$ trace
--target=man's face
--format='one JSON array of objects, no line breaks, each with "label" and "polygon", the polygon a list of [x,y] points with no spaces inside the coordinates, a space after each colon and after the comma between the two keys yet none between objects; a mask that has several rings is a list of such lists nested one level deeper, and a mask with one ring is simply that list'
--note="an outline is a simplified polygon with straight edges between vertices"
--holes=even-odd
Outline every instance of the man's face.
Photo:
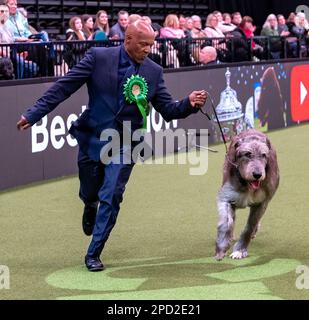
[{"label": "man's face", "polygon": [[235,25],[239,25],[241,23],[242,19],[241,15],[237,14],[238,15],[234,15],[233,19],[233,23],[235,23]]},{"label": "man's face", "polygon": [[0,5],[0,24],[4,24],[8,19],[9,17],[9,10],[7,6],[5,5]]},{"label": "man's face", "polygon": [[122,14],[124,15],[120,15],[118,19],[118,22],[121,27],[125,29],[127,28],[128,24],[128,15],[126,14]]},{"label": "man's face", "polygon": [[148,55],[149,54],[154,43],[155,36],[154,32],[137,32],[137,33],[126,38],[126,42],[125,43],[127,52],[128,52],[130,56],[134,61],[141,64]]},{"label": "man's face", "polygon": [[280,25],[284,25],[286,21],[285,20],[284,16],[279,16],[278,21],[278,22]]},{"label": "man's face", "polygon": [[194,19],[193,20],[193,27],[196,28],[200,29],[202,25],[201,24],[201,19],[196,18]]},{"label": "man's face", "polygon": [[7,7],[8,5],[10,15],[15,15],[17,10],[17,1],[15,0],[9,0],[7,4]]},{"label": "man's face", "polygon": [[184,29],[186,25],[186,19],[184,17],[180,17],[179,20],[179,25],[180,29]]}]

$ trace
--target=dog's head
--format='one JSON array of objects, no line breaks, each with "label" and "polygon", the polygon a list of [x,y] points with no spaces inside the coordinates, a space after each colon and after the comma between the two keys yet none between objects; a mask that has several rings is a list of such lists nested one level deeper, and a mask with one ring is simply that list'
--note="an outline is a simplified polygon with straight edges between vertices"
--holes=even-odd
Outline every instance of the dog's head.
[{"label": "dog's head", "polygon": [[265,136],[261,134],[249,134],[248,135],[244,134],[237,138],[233,141],[230,149],[230,153],[232,153],[232,158],[237,169],[242,179],[248,183],[248,187],[252,190],[255,191],[259,189],[262,181],[266,179],[267,169],[271,155],[271,145],[269,139]]}]

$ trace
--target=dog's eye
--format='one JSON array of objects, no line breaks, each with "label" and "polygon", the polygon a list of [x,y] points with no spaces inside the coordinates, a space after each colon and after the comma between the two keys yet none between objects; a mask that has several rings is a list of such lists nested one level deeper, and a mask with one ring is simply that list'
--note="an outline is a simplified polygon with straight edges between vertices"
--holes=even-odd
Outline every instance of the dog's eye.
[{"label": "dog's eye", "polygon": [[267,154],[265,153],[263,153],[262,156],[262,158],[266,159],[267,158]]},{"label": "dog's eye", "polygon": [[252,157],[252,153],[250,152],[246,152],[244,155],[245,157],[250,158]]}]

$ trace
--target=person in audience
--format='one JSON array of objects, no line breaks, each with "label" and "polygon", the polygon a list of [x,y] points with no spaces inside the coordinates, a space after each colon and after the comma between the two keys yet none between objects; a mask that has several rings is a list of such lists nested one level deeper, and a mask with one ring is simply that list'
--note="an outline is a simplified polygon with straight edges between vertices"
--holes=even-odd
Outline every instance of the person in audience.
[{"label": "person in audience", "polygon": [[[9,23],[9,10],[8,6],[4,5],[0,5],[0,44],[6,44],[9,46],[0,46],[0,59],[10,59],[15,66],[16,79],[20,79],[37,76],[38,69],[37,64],[33,62],[28,60],[26,55],[23,52],[18,54],[17,50],[11,50],[9,44],[14,43],[14,36]],[[8,65],[8,62],[5,63]]]},{"label": "person in audience", "polygon": [[124,39],[125,37],[125,32],[128,26],[129,20],[128,21],[129,16],[128,12],[123,10],[122,10],[118,12],[118,22],[111,28],[110,33],[110,38],[113,39]]},{"label": "person in audience", "polygon": [[296,14],[293,12],[291,12],[288,17],[286,23],[286,24],[288,28],[288,32],[289,30],[290,34],[292,33],[292,29],[295,25],[295,18]]},{"label": "person in audience", "polygon": [[222,15],[223,19],[222,22],[218,24],[219,29],[225,34],[227,34],[232,31],[235,30],[236,27],[233,23],[232,25],[232,19],[230,14],[229,13],[225,13]]},{"label": "person in audience", "polygon": [[83,15],[82,16],[82,30],[86,39],[87,40],[91,40],[93,39],[94,29],[94,23],[93,18],[91,15],[85,14]]},{"label": "person in audience", "polygon": [[165,18],[164,26],[160,31],[160,37],[163,38],[176,38],[178,39],[185,38],[185,34],[183,30],[179,28],[179,20],[177,16],[178,15],[170,14]]},{"label": "person in audience", "polygon": [[286,21],[285,17],[281,14],[279,14],[277,15],[278,27],[278,31],[280,36],[284,36],[285,37],[290,35],[290,33],[287,24],[286,26]]},{"label": "person in audience", "polygon": [[129,25],[135,22],[136,21],[141,19],[143,17],[138,14],[131,14],[130,16],[129,14],[128,23]]},{"label": "person in audience", "polygon": [[193,31],[192,33],[193,27],[193,21],[191,17],[187,17],[186,19],[185,30],[186,28],[185,33],[186,37],[192,38],[193,36]]},{"label": "person in audience", "polygon": [[[256,26],[253,25],[253,21],[252,17],[248,16],[244,16],[241,23],[239,27],[242,29],[245,34],[247,39],[251,39],[254,37],[254,33],[256,29]],[[263,48],[259,45],[253,40],[251,40],[251,46],[253,53],[253,59],[256,60],[260,60],[263,52]]]},{"label": "person in audience", "polygon": [[251,39],[251,48],[248,40],[254,36],[254,31],[255,29],[253,25],[253,19],[248,16],[244,16],[239,26],[229,34],[232,38],[234,50],[232,51],[233,61],[237,62],[244,61],[249,61],[251,58],[251,49],[253,52],[256,46],[255,42]]},{"label": "person in audience", "polygon": [[191,18],[193,23],[193,27],[191,33],[193,38],[205,38],[206,36],[205,32],[202,29],[202,24],[200,16],[196,15],[193,15]]},{"label": "person in audience", "polygon": [[270,54],[273,59],[279,59],[281,54],[281,46],[282,48],[280,36],[278,29],[278,24],[277,17],[273,14],[269,14],[264,24],[261,32],[261,36],[270,37],[269,43],[270,45]]},{"label": "person in audience", "polygon": [[179,28],[185,32],[186,30],[186,19],[184,15],[179,15]]},{"label": "person in audience", "polygon": [[214,65],[218,63],[217,58],[217,52],[215,48],[211,46],[206,46],[200,50],[199,54],[199,58],[198,60],[201,64],[206,65]]},{"label": "person in audience", "polygon": [[[69,69],[71,69],[82,59],[84,55],[87,50],[87,45],[84,43],[78,44],[80,43],[75,43],[71,44],[67,43],[64,48],[63,57],[64,60],[68,66]],[[69,21],[69,28],[66,33],[66,37],[68,42],[73,41],[85,41],[87,40],[84,33],[82,29],[82,19],[77,16],[73,16]]]},{"label": "person in audience", "polygon": [[233,23],[236,27],[240,27],[239,26],[242,20],[242,16],[240,12],[234,12],[234,14],[233,12],[231,16],[232,18],[232,25]]},{"label": "person in audience", "polygon": [[82,20],[81,18],[77,16],[73,16],[69,21],[69,28],[66,32],[66,37],[67,41],[72,41],[76,40],[85,41],[86,39],[86,37],[82,29],[83,29]]},{"label": "person in audience", "polygon": [[[160,30],[160,38],[177,39],[182,39],[186,37],[184,31],[179,28],[179,20],[177,16],[178,15],[170,14],[165,18],[164,26]],[[182,42],[178,41],[166,41],[167,50],[167,54],[166,56],[167,60],[167,64],[169,67],[178,68],[180,65],[179,57],[183,55],[185,49]]]},{"label": "person in audience", "polygon": [[224,38],[225,36],[219,27],[219,20],[217,16],[214,14],[212,13],[208,15],[206,21],[206,26],[204,30],[205,33],[208,38]]},{"label": "person in audience", "polygon": [[28,37],[32,35],[31,30],[30,32],[28,21],[22,13],[18,10],[17,9],[17,0],[5,0],[4,3],[8,6],[9,10],[9,15],[8,24],[10,29],[12,30],[15,43],[16,42],[28,42],[33,41]]},{"label": "person in audience", "polygon": [[305,29],[305,33],[306,35],[309,29],[309,24],[307,18],[306,20],[306,16],[304,12],[299,12],[298,11],[297,16],[299,19],[299,25]]},{"label": "person in audience", "polygon": [[106,11],[104,10],[99,10],[96,15],[96,18],[94,26],[94,30],[95,32],[99,31],[104,32],[104,33],[108,38],[110,30],[108,19],[108,15]]}]

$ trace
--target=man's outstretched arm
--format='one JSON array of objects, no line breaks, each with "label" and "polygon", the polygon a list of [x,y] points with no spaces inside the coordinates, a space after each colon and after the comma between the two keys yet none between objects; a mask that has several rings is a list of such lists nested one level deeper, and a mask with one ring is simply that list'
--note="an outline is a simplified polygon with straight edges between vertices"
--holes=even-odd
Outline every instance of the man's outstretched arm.
[{"label": "man's outstretched arm", "polygon": [[47,114],[54,110],[58,105],[69,97],[81,87],[85,83],[86,83],[92,72],[95,64],[95,54],[91,48],[87,53],[85,57],[66,75],[53,84],[51,88],[47,90],[43,96],[36,102],[34,106],[30,108],[22,115],[20,120],[17,123],[17,128],[20,130],[24,130],[28,128],[37,122],[41,119]]}]

